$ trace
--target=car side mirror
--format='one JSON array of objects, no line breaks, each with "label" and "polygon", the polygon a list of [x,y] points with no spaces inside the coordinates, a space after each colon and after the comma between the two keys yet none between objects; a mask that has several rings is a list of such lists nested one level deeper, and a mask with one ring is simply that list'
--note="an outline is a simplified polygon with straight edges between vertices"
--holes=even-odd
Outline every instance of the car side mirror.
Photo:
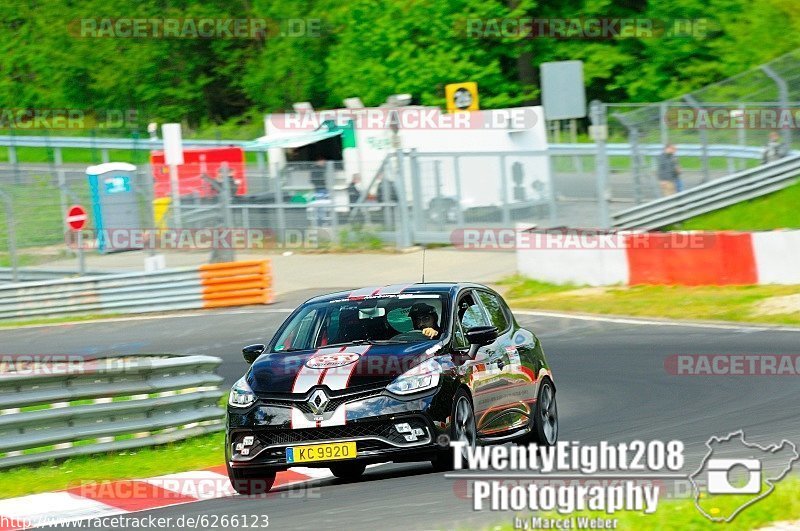
[{"label": "car side mirror", "polygon": [[247,346],[242,349],[243,359],[249,364],[251,364],[265,351],[266,347],[264,344],[256,344]]},{"label": "car side mirror", "polygon": [[495,341],[499,335],[497,327],[493,326],[479,326],[470,328],[466,332],[466,338],[470,345],[469,357],[475,359],[479,348]]}]

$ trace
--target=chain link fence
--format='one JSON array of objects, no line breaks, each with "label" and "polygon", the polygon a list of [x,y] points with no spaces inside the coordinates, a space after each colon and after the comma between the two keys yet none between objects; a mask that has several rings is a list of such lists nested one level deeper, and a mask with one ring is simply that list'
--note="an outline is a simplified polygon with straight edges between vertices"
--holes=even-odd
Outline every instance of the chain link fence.
[{"label": "chain link fence", "polygon": [[[105,139],[96,131],[75,141],[82,147],[59,147],[55,136],[30,137],[5,130],[0,159],[0,269],[13,266],[9,250],[16,246],[18,266],[29,267],[74,255],[75,250],[65,244],[65,211],[71,204],[83,204],[90,212],[93,201],[86,174],[87,165],[122,160],[136,165],[131,203],[118,206],[136,211],[142,228],[235,228],[271,230],[277,246],[315,231],[314,245],[390,245],[401,247],[413,244],[450,243],[453,232],[466,227],[512,227],[518,223],[542,226],[605,227],[610,214],[662,197],[658,171],[666,145],[674,144],[682,182],[686,189],[763,164],[768,158],[793,154],[800,114],[800,49],[760,67],[680,97],[654,104],[601,104],[602,120],[608,127],[607,138],[598,142],[577,142],[574,130],[570,143],[551,142],[546,152],[522,151],[515,153],[480,152],[452,153],[395,152],[386,157],[378,171],[356,180],[345,172],[340,161],[329,161],[322,166],[312,162],[268,163],[264,152],[247,152],[243,163],[224,167],[188,163],[180,167],[180,192],[174,197],[169,167],[151,163],[150,151],[162,146],[139,132]],[[196,147],[242,145],[247,143],[219,140],[185,142]],[[88,229],[95,228],[90,214]],[[606,156],[598,158],[599,148]]]}]

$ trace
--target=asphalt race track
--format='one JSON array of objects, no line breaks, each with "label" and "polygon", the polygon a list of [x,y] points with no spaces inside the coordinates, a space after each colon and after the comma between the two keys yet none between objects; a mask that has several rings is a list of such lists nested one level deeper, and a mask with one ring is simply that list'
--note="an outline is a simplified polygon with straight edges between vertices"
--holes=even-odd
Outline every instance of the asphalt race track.
[{"label": "asphalt race track", "polygon": [[[743,429],[749,441],[765,445],[786,438],[800,445],[800,422],[796,410],[800,392],[797,376],[675,376],[665,371],[665,358],[673,354],[800,354],[800,332],[755,327],[677,326],[517,314],[520,321],[539,335],[554,371],[560,416],[560,439],[584,442],[681,439],[686,443],[687,475],[697,468],[709,437]],[[187,515],[268,515],[271,529],[361,529],[396,528],[413,529],[462,528],[511,523],[512,513],[473,512],[465,493],[465,483],[434,472],[427,463],[397,465],[380,465],[370,468],[360,482],[348,483],[336,479],[316,480],[301,490],[283,491],[263,500],[235,497],[169,507],[136,515],[174,516]],[[218,355],[225,360],[220,372],[230,384],[247,369],[239,351],[242,345],[267,340],[292,307],[311,294],[298,292],[267,308],[160,318],[52,326],[0,331],[0,354],[119,354],[139,352],[165,352]]]}]

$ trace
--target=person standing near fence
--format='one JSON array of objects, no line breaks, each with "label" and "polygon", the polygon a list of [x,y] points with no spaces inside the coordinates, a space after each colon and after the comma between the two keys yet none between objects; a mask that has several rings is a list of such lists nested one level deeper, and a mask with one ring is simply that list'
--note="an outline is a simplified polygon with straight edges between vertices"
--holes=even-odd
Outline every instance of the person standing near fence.
[{"label": "person standing near fence", "polygon": [[782,141],[780,135],[776,130],[769,133],[769,139],[767,145],[764,150],[762,158],[762,163],[764,164],[778,160],[784,157],[788,154],[787,146]]},{"label": "person standing near fence", "polygon": [[667,144],[664,149],[658,160],[658,177],[662,195],[667,196],[683,191],[683,184],[680,178],[680,167],[675,156],[676,148],[674,144]]}]

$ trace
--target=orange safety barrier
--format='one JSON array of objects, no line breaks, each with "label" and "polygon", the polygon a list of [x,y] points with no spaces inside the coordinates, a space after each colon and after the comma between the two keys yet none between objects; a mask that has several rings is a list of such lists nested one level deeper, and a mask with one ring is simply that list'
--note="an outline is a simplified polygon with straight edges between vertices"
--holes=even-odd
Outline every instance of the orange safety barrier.
[{"label": "orange safety barrier", "polygon": [[202,288],[203,308],[213,308],[259,304],[267,304],[273,302],[271,264],[270,259],[260,260],[220,263],[201,265],[199,271]]},{"label": "orange safety barrier", "polygon": [[651,233],[633,234],[626,236],[626,249],[629,267],[629,284],[706,285],[748,285],[757,283],[757,271],[750,233],[717,232],[703,234],[699,245],[687,246],[676,246],[674,236],[669,233]]}]

